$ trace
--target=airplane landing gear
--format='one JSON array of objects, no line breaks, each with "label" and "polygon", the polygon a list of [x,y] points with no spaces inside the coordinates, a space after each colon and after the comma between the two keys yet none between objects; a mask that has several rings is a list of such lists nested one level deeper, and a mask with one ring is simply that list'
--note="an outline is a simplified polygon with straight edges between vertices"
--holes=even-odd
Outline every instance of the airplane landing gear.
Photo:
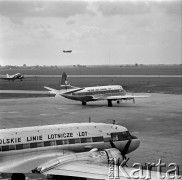
[{"label": "airplane landing gear", "polygon": [[117,100],[117,104],[121,103],[119,102],[121,101]]},{"label": "airplane landing gear", "polygon": [[85,103],[83,100],[82,105],[86,105],[86,101]]},{"label": "airplane landing gear", "polygon": [[108,107],[112,107],[112,100],[108,100]]},{"label": "airplane landing gear", "polygon": [[135,104],[135,99],[133,97],[133,104]]}]

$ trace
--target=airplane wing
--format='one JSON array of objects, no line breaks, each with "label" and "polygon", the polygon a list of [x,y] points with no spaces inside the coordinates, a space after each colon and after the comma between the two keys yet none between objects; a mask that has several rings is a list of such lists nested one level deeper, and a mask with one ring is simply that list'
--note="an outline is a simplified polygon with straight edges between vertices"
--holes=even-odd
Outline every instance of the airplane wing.
[{"label": "airplane wing", "polygon": [[37,78],[37,76],[32,76],[26,75],[25,77],[23,74],[21,78],[10,77],[12,76],[8,77],[0,77],[0,79],[5,80],[15,80],[18,79],[16,80],[20,79],[24,79],[33,78]]},{"label": "airplane wing", "polygon": [[136,98],[146,98],[151,96],[147,95],[125,95],[121,96],[122,95],[118,96],[108,96],[104,98],[107,100],[123,100],[121,99],[126,100],[130,100]]},{"label": "airplane wing", "polygon": [[[47,175],[55,175],[68,176],[85,178],[94,179],[103,179],[107,180],[114,179],[124,180],[133,179],[143,179],[148,177],[148,179],[156,179],[154,180],[160,179],[161,176],[166,177],[166,173],[161,173],[160,178],[156,171],[151,171],[150,173],[146,170],[143,169],[143,172],[142,177],[135,178],[140,175],[139,174],[139,169],[127,167],[120,167],[116,165],[112,166],[107,164],[101,163],[96,163],[85,161],[71,161],[73,162],[66,163],[60,166],[58,166],[42,174]],[[163,178],[164,180],[168,178]],[[173,179],[178,179],[176,178],[175,178]]]},{"label": "airplane wing", "polygon": [[43,163],[47,162],[58,157],[61,157],[65,155],[66,154],[71,154],[75,152],[64,150],[64,152],[59,150],[59,151],[54,152],[51,150],[46,152],[37,153],[37,155],[35,155],[24,157],[24,159],[22,159],[22,157],[17,156],[17,157],[16,161],[14,161],[0,162],[0,172],[4,172],[9,173],[7,172],[14,173],[18,172],[25,173],[29,173],[33,169],[39,165]]},{"label": "airplane wing", "polygon": [[132,100],[136,98],[146,98],[151,96],[148,95],[121,95],[113,96],[109,96],[105,95],[107,96],[96,95],[94,96],[90,96],[91,99],[95,101],[100,100]]},{"label": "airplane wing", "polygon": [[54,168],[42,174],[47,175],[57,175],[68,176],[79,177],[86,178],[101,179],[105,179],[108,177],[108,173],[109,169],[107,164],[103,164],[103,163],[98,164],[86,161],[73,161]]},{"label": "airplane wing", "polygon": [[72,89],[65,89],[67,88],[59,90],[58,90],[45,86],[43,87],[46,89],[47,89],[52,93],[58,95],[66,94],[70,93],[74,93],[75,92],[84,89],[82,88],[78,88],[76,87]]}]

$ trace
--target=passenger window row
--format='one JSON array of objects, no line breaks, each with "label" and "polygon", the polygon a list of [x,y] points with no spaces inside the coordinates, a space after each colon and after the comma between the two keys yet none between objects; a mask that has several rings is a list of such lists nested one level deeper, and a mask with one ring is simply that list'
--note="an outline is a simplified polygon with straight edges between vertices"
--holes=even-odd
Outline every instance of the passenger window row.
[{"label": "passenger window row", "polygon": [[84,92],[83,93],[81,92],[76,94],[81,95],[89,95],[102,94],[115,93],[123,92],[123,90],[110,90],[106,91],[98,91],[88,92]]},{"label": "passenger window row", "polygon": [[51,146],[55,146],[69,144],[85,143],[96,142],[100,142],[104,141],[103,137],[101,136],[98,137],[82,138],[69,139],[61,140],[48,141],[40,142],[27,143],[23,144],[11,145],[0,146],[0,152],[3,151],[7,151],[18,150],[27,149],[43,147]]}]

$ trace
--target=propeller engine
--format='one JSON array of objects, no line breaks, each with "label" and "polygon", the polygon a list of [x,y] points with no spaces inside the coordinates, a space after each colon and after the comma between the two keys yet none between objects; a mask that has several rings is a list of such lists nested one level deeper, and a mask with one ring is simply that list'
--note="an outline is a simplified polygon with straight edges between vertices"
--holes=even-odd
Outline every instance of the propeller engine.
[{"label": "propeller engine", "polygon": [[115,145],[111,139],[110,141],[111,147],[119,151],[121,155],[120,157],[115,157],[117,160],[119,164],[120,162],[122,167],[125,166],[126,166],[126,164],[129,159],[129,158],[126,157],[126,153],[127,154],[131,143],[131,139],[129,139],[124,148],[122,149],[124,150],[121,150],[117,149]]}]

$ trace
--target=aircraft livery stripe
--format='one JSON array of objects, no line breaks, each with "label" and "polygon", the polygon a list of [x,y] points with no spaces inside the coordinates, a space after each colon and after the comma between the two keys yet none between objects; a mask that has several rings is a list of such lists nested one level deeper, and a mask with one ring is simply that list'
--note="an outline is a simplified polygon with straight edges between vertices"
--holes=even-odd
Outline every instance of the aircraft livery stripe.
[{"label": "aircraft livery stripe", "polygon": [[[28,149],[44,147],[52,146],[56,146],[70,144],[77,144],[88,143],[105,142],[109,142],[110,137],[112,140],[113,141],[124,141],[132,138],[129,132],[127,131],[123,132],[117,132],[111,133],[111,136],[109,137],[98,136],[96,137],[85,137],[81,138],[63,139],[56,139],[49,141],[43,141],[27,143],[8,145],[6,145],[0,146],[0,152],[9,151],[17,150]],[[18,138],[17,141],[18,143]]]},{"label": "aircraft livery stripe", "polygon": [[18,144],[10,145],[0,146],[0,152],[8,151],[19,150],[28,149],[44,147],[52,146],[56,146],[70,144],[89,143],[100,142],[104,142],[104,140],[103,136],[100,136],[96,137],[91,137],[79,138],[69,139],[55,140],[49,141],[35,142],[22,144]]}]

